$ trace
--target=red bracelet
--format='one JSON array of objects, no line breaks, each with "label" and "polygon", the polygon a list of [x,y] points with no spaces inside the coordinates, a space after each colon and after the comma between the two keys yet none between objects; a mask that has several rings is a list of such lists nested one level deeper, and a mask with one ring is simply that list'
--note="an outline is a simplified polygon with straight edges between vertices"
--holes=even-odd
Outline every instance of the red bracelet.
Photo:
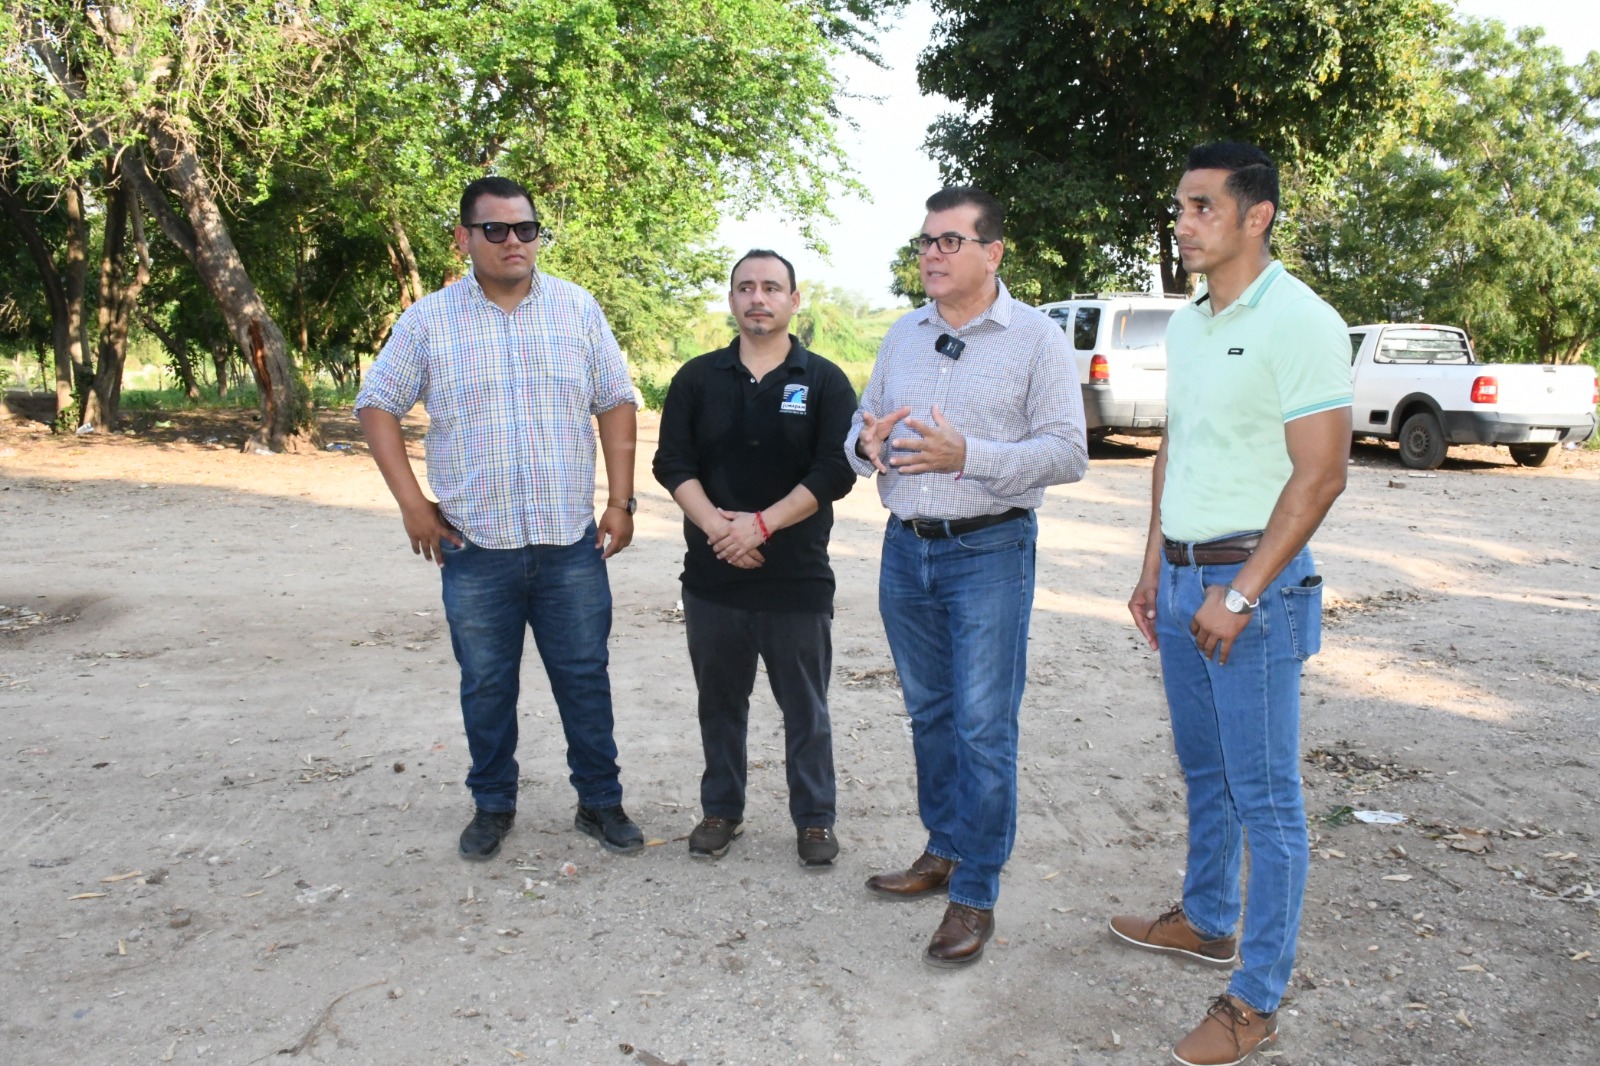
[{"label": "red bracelet", "polygon": [[764,543],[770,540],[771,534],[763,519],[761,512],[754,512],[755,521]]}]

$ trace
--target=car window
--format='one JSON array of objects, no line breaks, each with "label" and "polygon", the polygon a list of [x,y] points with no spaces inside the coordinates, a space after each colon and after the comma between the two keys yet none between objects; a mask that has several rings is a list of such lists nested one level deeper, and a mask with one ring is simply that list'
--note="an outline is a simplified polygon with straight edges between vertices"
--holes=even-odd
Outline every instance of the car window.
[{"label": "car window", "polygon": [[1366,332],[1350,332],[1351,354],[1351,361],[1353,365],[1364,343]]},{"label": "car window", "polygon": [[1073,327],[1074,347],[1079,350],[1092,350],[1095,346],[1099,330],[1101,311],[1099,307],[1086,306],[1077,309]]},{"label": "car window", "polygon": [[1466,336],[1457,330],[1422,328],[1395,328],[1385,330],[1375,361],[1381,362],[1432,363],[1470,363],[1470,352]]},{"label": "car window", "polygon": [[1138,349],[1160,347],[1164,342],[1168,322],[1175,309],[1162,308],[1158,309],[1136,309],[1119,312],[1113,321],[1111,343],[1115,349]]}]

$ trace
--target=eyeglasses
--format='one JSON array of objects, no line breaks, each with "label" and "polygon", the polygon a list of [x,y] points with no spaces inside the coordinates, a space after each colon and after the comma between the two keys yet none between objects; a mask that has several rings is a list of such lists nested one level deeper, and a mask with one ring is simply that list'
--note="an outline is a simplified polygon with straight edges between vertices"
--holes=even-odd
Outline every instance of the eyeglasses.
[{"label": "eyeglasses", "polygon": [[922,234],[909,240],[909,246],[914,253],[920,256],[936,245],[941,253],[951,255],[958,253],[965,242],[972,242],[979,245],[984,245],[995,242],[977,237],[967,237],[955,234],[943,234],[936,237]]},{"label": "eyeglasses", "polygon": [[510,223],[492,221],[479,223],[461,223],[467,229],[477,228],[482,230],[484,238],[489,242],[495,244],[504,243],[514,230],[519,241],[525,244],[531,244],[542,237],[540,225],[537,221],[526,221]]}]

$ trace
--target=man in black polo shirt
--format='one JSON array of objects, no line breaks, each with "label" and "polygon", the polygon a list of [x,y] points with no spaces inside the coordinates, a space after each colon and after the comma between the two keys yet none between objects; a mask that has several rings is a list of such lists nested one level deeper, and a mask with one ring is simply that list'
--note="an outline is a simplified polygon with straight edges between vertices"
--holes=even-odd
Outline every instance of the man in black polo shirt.
[{"label": "man in black polo shirt", "polygon": [[698,690],[698,712],[706,763],[701,786],[703,819],[688,838],[692,857],[720,858],[744,828],[748,710],[759,655],[784,718],[790,812],[796,826],[799,860],[806,866],[829,866],[836,855],[834,770],[826,693],[831,673],[831,626],[834,579],[827,552],[833,501],[847,495],[855,479],[841,448],[857,404],[853,389],[841,369],[805,349],[786,329],[800,302],[792,264],[774,252],[757,249],[736,262],[730,278],[729,305],[740,334],[730,345],[688,361],[673,378],[664,405],[653,474],[684,510],[687,547],[682,582],[689,654]]}]

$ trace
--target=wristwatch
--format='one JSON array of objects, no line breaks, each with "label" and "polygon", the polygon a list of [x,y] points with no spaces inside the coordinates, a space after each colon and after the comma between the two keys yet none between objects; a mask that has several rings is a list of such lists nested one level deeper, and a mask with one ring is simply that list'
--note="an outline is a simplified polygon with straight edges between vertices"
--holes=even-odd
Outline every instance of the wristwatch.
[{"label": "wristwatch", "polygon": [[1253,602],[1237,590],[1229,586],[1224,597],[1224,605],[1227,610],[1236,614],[1246,614],[1256,609],[1260,602],[1259,598]]},{"label": "wristwatch", "polygon": [[631,496],[624,502],[620,502],[608,499],[608,506],[622,509],[631,516],[636,513],[637,503],[636,497]]}]

